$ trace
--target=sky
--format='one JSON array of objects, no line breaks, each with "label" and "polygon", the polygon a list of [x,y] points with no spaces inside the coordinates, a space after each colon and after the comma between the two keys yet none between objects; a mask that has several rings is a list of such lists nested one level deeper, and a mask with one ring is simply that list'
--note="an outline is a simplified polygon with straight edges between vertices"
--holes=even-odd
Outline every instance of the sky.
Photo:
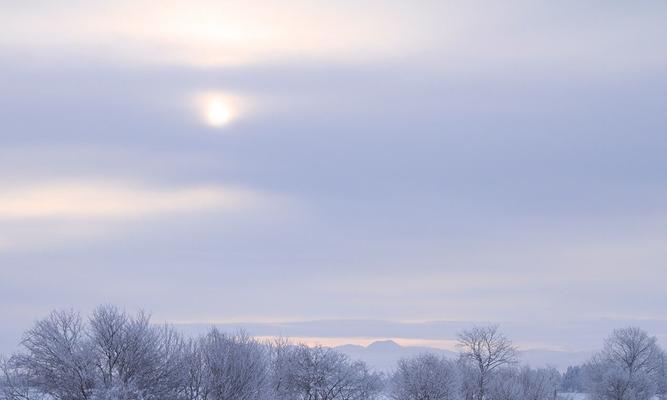
[{"label": "sky", "polygon": [[86,312],[103,302],[152,312],[154,319],[189,328],[214,324],[246,327],[252,334],[326,338],[334,343],[381,337],[448,345],[460,329],[474,323],[499,323],[521,346],[578,350],[594,348],[613,327],[638,324],[667,343],[667,112],[667,3],[660,1],[335,1],[128,1],[27,1],[0,3],[0,351],[12,351],[30,325],[53,309],[72,308]]}]

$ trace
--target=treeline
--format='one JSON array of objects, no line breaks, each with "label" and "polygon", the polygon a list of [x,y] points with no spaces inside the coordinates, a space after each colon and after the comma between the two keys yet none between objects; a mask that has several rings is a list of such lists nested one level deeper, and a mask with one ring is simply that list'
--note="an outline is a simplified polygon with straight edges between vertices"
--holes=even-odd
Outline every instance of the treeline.
[{"label": "treeline", "polygon": [[592,400],[630,400],[667,399],[667,354],[658,344],[656,338],[635,326],[622,329],[617,329],[604,341],[602,350],[596,354],[585,365],[569,367],[562,378],[561,387],[564,391],[573,392],[587,392]]},{"label": "treeline", "polygon": [[654,338],[636,328],[618,329],[605,341],[603,350],[585,365],[571,368],[563,377],[555,368],[535,369],[518,365],[517,347],[494,326],[474,327],[459,334],[460,356],[454,360],[427,354],[400,360],[393,373],[386,375],[372,371],[366,365],[330,348],[292,344],[285,340],[259,341],[243,333],[229,334],[213,328],[206,334],[195,338],[185,338],[169,325],[156,326],[145,313],[130,315],[112,306],[100,306],[85,320],[75,311],[54,312],[23,334],[22,351],[0,361],[0,400],[366,400],[386,398],[397,400],[553,400],[560,390],[588,391],[593,400],[647,400],[655,396],[665,399],[667,392],[666,356]]}]

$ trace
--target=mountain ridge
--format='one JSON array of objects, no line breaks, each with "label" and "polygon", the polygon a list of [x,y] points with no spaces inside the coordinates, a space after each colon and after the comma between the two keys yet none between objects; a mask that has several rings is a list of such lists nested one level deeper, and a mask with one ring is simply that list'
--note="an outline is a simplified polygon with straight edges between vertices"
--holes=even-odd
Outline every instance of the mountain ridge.
[{"label": "mountain ridge", "polygon": [[[442,356],[454,360],[458,357],[458,353],[450,350],[426,346],[403,346],[393,340],[377,340],[366,345],[346,344],[333,347],[353,359],[364,361],[373,369],[383,372],[389,372],[393,370],[396,364],[401,358],[410,357],[425,353],[430,353]],[[521,363],[535,367],[541,367],[552,366],[561,371],[566,370],[568,366],[581,364],[591,357],[593,351],[572,351],[541,349],[519,350],[519,359]]]}]

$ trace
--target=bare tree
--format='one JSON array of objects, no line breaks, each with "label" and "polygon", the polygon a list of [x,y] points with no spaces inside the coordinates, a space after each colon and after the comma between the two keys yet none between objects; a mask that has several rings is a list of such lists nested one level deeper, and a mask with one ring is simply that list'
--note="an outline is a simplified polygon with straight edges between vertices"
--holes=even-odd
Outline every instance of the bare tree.
[{"label": "bare tree", "polygon": [[22,369],[17,366],[14,358],[7,359],[0,357],[0,400],[42,400],[46,397],[33,387],[33,383],[27,370]]},{"label": "bare tree", "polygon": [[132,344],[128,341],[130,320],[129,316],[115,307],[106,305],[98,307],[93,313],[90,319],[90,329],[88,335],[91,341],[94,363],[100,378],[100,383],[105,387],[111,387],[118,381],[126,381],[130,378],[126,375],[129,369],[130,353],[130,348]]},{"label": "bare tree", "polygon": [[204,350],[200,339],[189,339],[184,347],[182,370],[183,375],[182,380],[183,385],[181,389],[181,393],[180,398],[184,400],[200,400],[207,399],[209,394],[209,388],[207,384],[207,374],[205,365]]},{"label": "bare tree", "polygon": [[660,366],[658,372],[658,377],[657,394],[660,399],[663,400],[667,399],[667,353],[663,352],[662,357],[660,362]]},{"label": "bare tree", "polygon": [[461,377],[461,392],[463,400],[474,400],[477,396],[479,377],[478,369],[469,362],[459,357],[456,364]]},{"label": "bare tree", "polygon": [[509,367],[505,368],[499,368],[494,375],[488,382],[488,386],[486,390],[485,396],[490,399],[495,400],[524,400],[522,388],[520,382],[519,372],[518,368]]},{"label": "bare tree", "polygon": [[460,398],[461,380],[455,363],[442,357],[438,357],[432,354],[423,354],[415,357],[399,360],[397,368],[390,380],[390,397],[395,400],[455,400]]},{"label": "bare tree", "polygon": [[283,343],[279,348],[274,350],[274,369],[273,390],[277,399],[286,400],[371,400],[378,396],[382,388],[382,380],[380,375],[370,372],[364,362],[353,362],[345,355],[332,349],[319,346],[313,347],[302,345],[293,346]]},{"label": "bare tree", "polygon": [[567,371],[563,374],[560,389],[565,392],[580,392],[584,391],[584,368],[581,366],[568,366]]},{"label": "bare tree", "polygon": [[504,367],[497,370],[490,382],[487,397],[493,400],[552,400],[556,398],[557,393],[557,389],[560,383],[560,374],[556,369],[551,367],[534,369],[526,366],[520,368],[510,367]]},{"label": "bare tree", "polygon": [[204,386],[200,391],[203,399],[222,400],[260,400],[265,396],[268,389],[269,377],[269,361],[266,347],[243,332],[235,335],[225,334],[214,328],[201,340],[199,357],[203,358],[204,374],[203,378]]},{"label": "bare tree", "polygon": [[113,398],[118,399],[137,397],[163,399],[175,398],[181,384],[181,366],[184,344],[182,338],[170,326],[153,326],[148,315],[142,312],[134,316],[130,316],[116,307],[107,305],[98,307],[91,316],[88,333],[95,371],[96,382],[95,399]]},{"label": "bare tree", "polygon": [[487,387],[494,371],[501,367],[517,363],[517,351],[510,340],[500,333],[496,325],[482,327],[476,326],[468,330],[463,331],[459,336],[459,346],[461,350],[460,355],[463,361],[470,364],[475,369],[477,376],[476,392],[474,396],[474,400],[484,400]]},{"label": "bare tree", "polygon": [[96,400],[155,399],[168,400],[177,398],[183,387],[181,369],[184,354],[182,338],[172,328],[152,325],[147,315],[142,312],[132,317],[112,306],[102,306],[95,310],[86,326],[77,312],[54,312],[48,317],[36,323],[34,327],[25,334],[22,343],[25,351],[11,358],[11,369],[5,366],[5,379],[15,388],[28,386],[32,394],[39,393],[51,399],[62,400]]},{"label": "bare tree", "polygon": [[664,374],[664,362],[665,354],[658,345],[655,337],[651,337],[644,331],[635,327],[614,330],[610,337],[605,340],[603,350],[594,356],[587,366],[588,383],[589,389],[593,398],[603,400],[639,400],[648,399],[660,393]]},{"label": "bare tree", "polygon": [[34,327],[25,333],[22,344],[28,352],[15,357],[16,367],[25,371],[28,376],[32,377],[31,381],[35,388],[57,400],[90,400],[94,386],[94,378],[91,372],[92,361],[89,345],[86,341],[82,321],[78,313],[72,311],[52,312],[47,318],[37,322]]},{"label": "bare tree", "polygon": [[604,359],[610,361],[619,365],[630,374],[642,371],[648,374],[654,374],[658,372],[662,362],[663,352],[657,344],[657,339],[648,335],[646,332],[636,327],[629,327],[627,328],[614,330],[611,336],[606,339],[601,356]]},{"label": "bare tree", "polygon": [[550,400],[555,398],[560,385],[561,377],[560,373],[555,368],[551,367],[541,368],[535,369],[525,366],[520,369],[518,376],[519,385],[521,388],[521,397],[525,400]]}]

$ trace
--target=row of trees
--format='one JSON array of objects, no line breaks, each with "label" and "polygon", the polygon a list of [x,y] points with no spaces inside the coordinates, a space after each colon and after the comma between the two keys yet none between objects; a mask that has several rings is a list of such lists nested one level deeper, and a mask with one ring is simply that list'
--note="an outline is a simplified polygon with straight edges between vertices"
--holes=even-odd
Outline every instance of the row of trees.
[{"label": "row of trees", "polygon": [[199,338],[184,338],[171,327],[154,325],[145,313],[130,315],[112,306],[101,306],[85,322],[77,312],[54,312],[25,333],[22,341],[23,351],[0,361],[0,400],[330,400],[369,400],[388,397],[394,400],[553,400],[559,389],[588,391],[594,400],[647,400],[655,396],[667,398],[666,357],[654,338],[636,328],[618,329],[606,340],[603,350],[584,366],[570,368],[563,377],[553,368],[536,369],[518,366],[517,348],[495,326],[473,327],[459,335],[460,357],[454,360],[427,354],[400,360],[393,373],[387,376],[369,370],[365,363],[352,360],[334,349],[291,344],[284,340],[261,342],[243,333],[230,335],[214,328]]},{"label": "row of trees", "polygon": [[364,363],[352,361],[342,354],[329,348],[292,345],[285,341],[263,343],[243,333],[230,335],[213,328],[207,334],[197,338],[186,339],[169,326],[158,326],[151,324],[149,317],[143,313],[132,316],[112,306],[102,306],[95,310],[86,323],[77,312],[55,312],[26,332],[22,341],[24,351],[2,361],[0,365],[0,400],[11,400],[263,400],[267,399],[354,400],[373,399],[382,390],[383,376],[369,370]]},{"label": "row of trees", "polygon": [[430,354],[425,354],[409,359],[400,360],[396,370],[391,376],[388,383],[388,393],[391,398],[397,400],[553,400],[556,396],[561,378],[560,373],[554,368],[545,368],[535,369],[518,365],[518,351],[509,339],[500,333],[497,326],[473,327],[462,332],[459,337],[460,356],[458,360],[450,360]]}]

